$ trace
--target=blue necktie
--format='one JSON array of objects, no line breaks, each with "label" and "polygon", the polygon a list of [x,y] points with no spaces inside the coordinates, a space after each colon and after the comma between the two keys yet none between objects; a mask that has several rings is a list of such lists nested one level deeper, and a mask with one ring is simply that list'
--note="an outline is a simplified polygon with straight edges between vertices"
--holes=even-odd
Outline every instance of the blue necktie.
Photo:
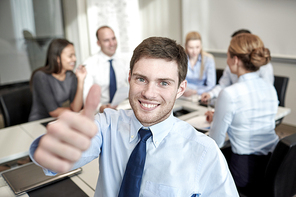
[{"label": "blue necktie", "polygon": [[112,64],[112,59],[107,61],[111,62],[110,63],[110,78],[109,89],[110,99],[109,103],[111,103],[113,99],[115,93],[117,89],[116,84],[116,78],[114,70]]},{"label": "blue necktie", "polygon": [[139,132],[141,139],[140,141],[134,149],[129,158],[125,172],[121,185],[121,186],[118,197],[138,197],[139,195],[141,183],[142,176],[145,163],[146,155],[146,142],[147,140],[152,134],[150,130],[142,129],[142,127],[139,131]]}]

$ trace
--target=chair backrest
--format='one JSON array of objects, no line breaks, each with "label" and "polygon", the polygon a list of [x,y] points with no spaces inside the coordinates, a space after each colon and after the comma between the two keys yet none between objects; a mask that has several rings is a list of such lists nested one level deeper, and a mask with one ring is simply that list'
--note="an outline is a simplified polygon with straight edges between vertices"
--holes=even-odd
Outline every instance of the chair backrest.
[{"label": "chair backrest", "polygon": [[277,92],[279,102],[279,106],[285,107],[283,106],[285,106],[285,97],[288,84],[289,79],[288,77],[278,76],[274,76],[274,86]]},{"label": "chair backrest", "polygon": [[29,86],[25,86],[25,87],[18,88],[5,93],[1,95],[0,96],[0,107],[3,115],[4,123],[5,127],[11,126],[23,123],[28,122],[29,115],[31,110],[32,102],[32,94]]},{"label": "chair backrest", "polygon": [[295,133],[280,140],[277,145],[271,157],[267,167],[265,176],[266,192],[268,192],[265,196],[276,197],[291,197],[296,194],[296,133]]},{"label": "chair backrest", "polygon": [[220,79],[223,74],[224,69],[217,69],[216,67],[216,84],[218,84]]}]

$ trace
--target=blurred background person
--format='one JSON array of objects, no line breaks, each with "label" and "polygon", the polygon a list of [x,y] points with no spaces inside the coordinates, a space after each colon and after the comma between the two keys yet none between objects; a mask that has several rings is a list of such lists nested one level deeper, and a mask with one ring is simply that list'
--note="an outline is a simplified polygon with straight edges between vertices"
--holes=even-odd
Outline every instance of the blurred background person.
[{"label": "blurred background person", "polygon": [[210,54],[202,50],[202,43],[200,34],[194,31],[188,33],[186,37],[185,46],[185,50],[188,56],[188,70],[187,74],[186,79],[188,83],[188,86],[183,96],[191,96],[195,94],[201,95],[203,93],[211,90],[215,86],[216,82],[216,74],[214,57]]},{"label": "blurred background person", "polygon": [[272,153],[279,139],[274,130],[275,126],[274,118],[277,112],[278,101],[276,91],[273,85],[267,82],[260,77],[258,71],[260,67],[267,64],[271,59],[269,49],[265,48],[263,43],[258,36],[251,34],[244,33],[233,37],[228,48],[227,61],[230,71],[238,77],[238,81],[234,84],[223,89],[220,93],[216,101],[215,112],[209,111],[206,113],[208,122],[212,122],[210,127],[209,136],[215,140],[219,147],[223,146],[227,132],[230,141],[232,154],[228,160],[228,164],[238,189],[253,196],[265,196],[260,193],[265,170],[271,153]]},{"label": "blurred background person", "polygon": [[111,106],[110,104],[117,89],[123,87],[128,86],[128,80],[129,65],[124,62],[119,56],[116,52],[117,46],[117,40],[113,30],[107,26],[103,26],[97,29],[96,35],[97,39],[97,44],[101,49],[99,52],[91,56],[85,60],[83,64],[84,64],[88,73],[85,80],[84,89],[84,101],[90,89],[93,84],[99,84],[101,88],[101,100],[98,109],[101,113],[106,108],[112,108],[114,109],[118,106]]},{"label": "blurred background person", "polygon": [[[223,74],[219,80],[219,84],[216,85],[212,90],[208,92],[204,92],[201,97],[202,102],[206,102],[208,100],[213,98],[217,98],[220,91],[224,88],[237,82],[238,78],[237,75],[236,75],[232,73],[231,72],[228,65],[227,65],[223,72]],[[274,77],[272,64],[269,62],[265,65],[261,66],[257,72],[259,73],[259,76],[269,83],[273,85],[274,81]],[[249,30],[245,29],[239,29],[230,36],[233,37],[239,34],[244,33],[251,33]]]},{"label": "blurred background person", "polygon": [[[31,121],[51,117],[56,117],[66,110],[70,110],[78,113],[83,107],[83,85],[86,74],[86,69],[82,66],[78,66],[74,75],[73,70],[76,63],[76,58],[74,44],[65,39],[54,39],[50,44],[47,53],[46,62],[45,66],[38,69],[33,72],[30,82],[33,94],[33,102],[29,119]],[[64,106],[67,102],[71,103],[65,107]]]}]

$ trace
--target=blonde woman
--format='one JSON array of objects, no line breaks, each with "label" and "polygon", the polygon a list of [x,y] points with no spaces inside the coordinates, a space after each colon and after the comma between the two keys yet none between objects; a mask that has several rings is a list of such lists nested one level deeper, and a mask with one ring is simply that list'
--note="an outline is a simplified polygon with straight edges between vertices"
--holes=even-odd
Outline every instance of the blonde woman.
[{"label": "blonde woman", "polygon": [[260,77],[258,71],[260,67],[267,64],[271,60],[269,49],[265,48],[261,39],[255,35],[243,33],[233,37],[228,48],[227,59],[227,63],[231,72],[237,75],[238,81],[234,84],[223,89],[218,96],[215,107],[215,112],[207,112],[207,121],[212,122],[209,136],[215,140],[219,147],[223,146],[226,134],[227,133],[229,137],[231,145],[231,156],[228,160],[228,164],[238,189],[249,193],[250,196],[265,196],[260,193],[265,170],[270,154],[274,149],[278,141],[278,137],[275,132],[275,123],[274,118],[277,112],[278,101],[276,91],[274,86]]},{"label": "blonde woman", "polygon": [[216,84],[216,78],[215,63],[214,59],[212,55],[202,50],[202,44],[201,37],[199,33],[194,31],[188,33],[186,37],[185,46],[185,50],[188,56],[188,69],[186,79],[188,83],[187,89],[184,94],[184,96],[191,96],[195,94],[201,95],[202,93],[210,91]]}]

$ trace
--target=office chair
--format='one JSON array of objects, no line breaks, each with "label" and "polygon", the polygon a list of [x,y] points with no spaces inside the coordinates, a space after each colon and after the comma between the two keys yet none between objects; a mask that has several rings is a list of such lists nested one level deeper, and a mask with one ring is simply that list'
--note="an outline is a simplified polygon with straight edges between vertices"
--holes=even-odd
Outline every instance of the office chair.
[{"label": "office chair", "polygon": [[220,79],[223,74],[224,69],[217,69],[216,67],[216,84],[218,84]]},{"label": "office chair", "polygon": [[265,182],[266,196],[275,197],[291,197],[296,195],[296,138],[296,133],[281,139],[278,143],[271,157],[266,169],[265,178]]},{"label": "office chair", "polygon": [[[274,86],[277,92],[279,102],[279,106],[285,107],[285,97],[288,84],[289,80],[289,78],[288,77],[278,76],[274,76]],[[282,123],[283,118],[280,119],[276,121],[276,126],[277,126]]]},{"label": "office chair", "polygon": [[18,88],[7,92],[1,95],[0,96],[0,108],[3,115],[4,122],[4,126],[6,127],[28,122],[29,115],[31,110],[32,102],[32,94],[29,86],[25,86],[25,87]]},{"label": "office chair", "polygon": [[274,76],[274,86],[277,92],[279,102],[279,106],[285,107],[285,97],[288,84],[289,80],[289,78],[288,77],[278,76]]}]

